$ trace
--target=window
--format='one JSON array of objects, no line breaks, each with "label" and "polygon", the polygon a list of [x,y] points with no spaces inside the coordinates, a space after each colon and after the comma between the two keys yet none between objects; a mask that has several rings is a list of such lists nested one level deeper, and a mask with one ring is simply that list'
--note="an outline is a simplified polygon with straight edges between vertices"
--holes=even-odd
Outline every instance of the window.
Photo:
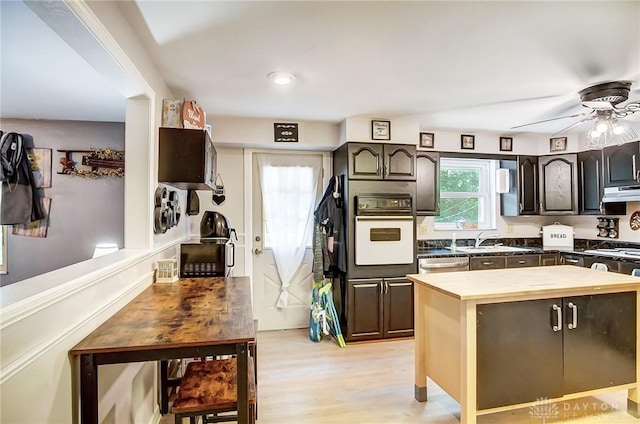
[{"label": "window", "polygon": [[495,174],[497,167],[497,161],[485,159],[447,158],[443,157],[440,162],[440,215],[435,218],[435,230],[496,229],[496,216]]}]

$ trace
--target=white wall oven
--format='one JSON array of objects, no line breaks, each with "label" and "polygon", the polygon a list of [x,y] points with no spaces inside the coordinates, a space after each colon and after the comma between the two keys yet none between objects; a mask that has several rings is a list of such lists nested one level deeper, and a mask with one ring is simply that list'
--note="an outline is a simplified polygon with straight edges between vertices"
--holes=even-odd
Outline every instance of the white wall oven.
[{"label": "white wall oven", "polygon": [[354,255],[355,265],[390,265],[413,264],[415,260],[415,225],[412,206],[412,197],[408,194],[396,193],[398,194],[365,194],[356,196],[355,237]]}]

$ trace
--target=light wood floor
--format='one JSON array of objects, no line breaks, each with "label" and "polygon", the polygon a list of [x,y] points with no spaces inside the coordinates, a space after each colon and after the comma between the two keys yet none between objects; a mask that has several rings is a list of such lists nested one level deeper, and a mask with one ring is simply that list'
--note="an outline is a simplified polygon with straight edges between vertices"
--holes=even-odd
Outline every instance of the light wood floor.
[{"label": "light wood floor", "polygon": [[[419,403],[413,399],[413,340],[407,340],[349,344],[342,350],[332,340],[326,339],[319,343],[310,342],[307,329],[261,332],[258,336],[258,373],[259,424],[357,424],[410,423],[459,424],[459,405],[430,380],[428,387],[428,403]],[[626,391],[556,404],[550,417],[545,419],[530,416],[530,408],[478,417],[478,424],[565,423],[639,424],[640,421],[626,414]],[[162,418],[161,424],[173,424],[174,416],[168,415]]]}]

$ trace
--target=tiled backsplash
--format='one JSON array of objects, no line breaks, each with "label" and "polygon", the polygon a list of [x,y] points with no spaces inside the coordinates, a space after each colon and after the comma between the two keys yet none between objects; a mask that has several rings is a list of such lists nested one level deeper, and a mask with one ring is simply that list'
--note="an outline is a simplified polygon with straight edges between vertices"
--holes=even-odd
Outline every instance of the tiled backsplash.
[{"label": "tiled backsplash", "polygon": [[[574,249],[578,251],[580,250],[610,248],[640,248],[640,243],[633,243],[623,242],[607,239],[600,240],[592,239],[574,239]],[[525,247],[542,248],[542,238],[501,238],[499,239],[490,239],[485,241],[482,245],[492,245],[501,243],[507,246],[516,246]],[[417,240],[417,249],[428,249],[445,248],[450,246],[451,239],[430,239],[428,240]],[[457,246],[473,246],[475,242],[474,238],[469,239],[456,239]]]}]

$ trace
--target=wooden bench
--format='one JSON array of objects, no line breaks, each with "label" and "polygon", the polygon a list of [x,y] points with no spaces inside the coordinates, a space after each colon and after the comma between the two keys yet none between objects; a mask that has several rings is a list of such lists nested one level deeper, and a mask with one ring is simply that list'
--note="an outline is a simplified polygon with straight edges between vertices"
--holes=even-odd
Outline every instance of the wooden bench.
[{"label": "wooden bench", "polygon": [[[225,412],[237,411],[237,358],[230,358],[192,362],[188,364],[172,407],[172,412],[175,416],[175,424],[181,424],[184,418],[189,417],[192,424],[196,423],[196,417],[203,416],[203,423],[212,423],[228,421],[237,421],[237,415],[218,415]],[[256,392],[254,358],[249,356],[248,363],[248,372],[249,416],[251,424],[255,422]]]}]

